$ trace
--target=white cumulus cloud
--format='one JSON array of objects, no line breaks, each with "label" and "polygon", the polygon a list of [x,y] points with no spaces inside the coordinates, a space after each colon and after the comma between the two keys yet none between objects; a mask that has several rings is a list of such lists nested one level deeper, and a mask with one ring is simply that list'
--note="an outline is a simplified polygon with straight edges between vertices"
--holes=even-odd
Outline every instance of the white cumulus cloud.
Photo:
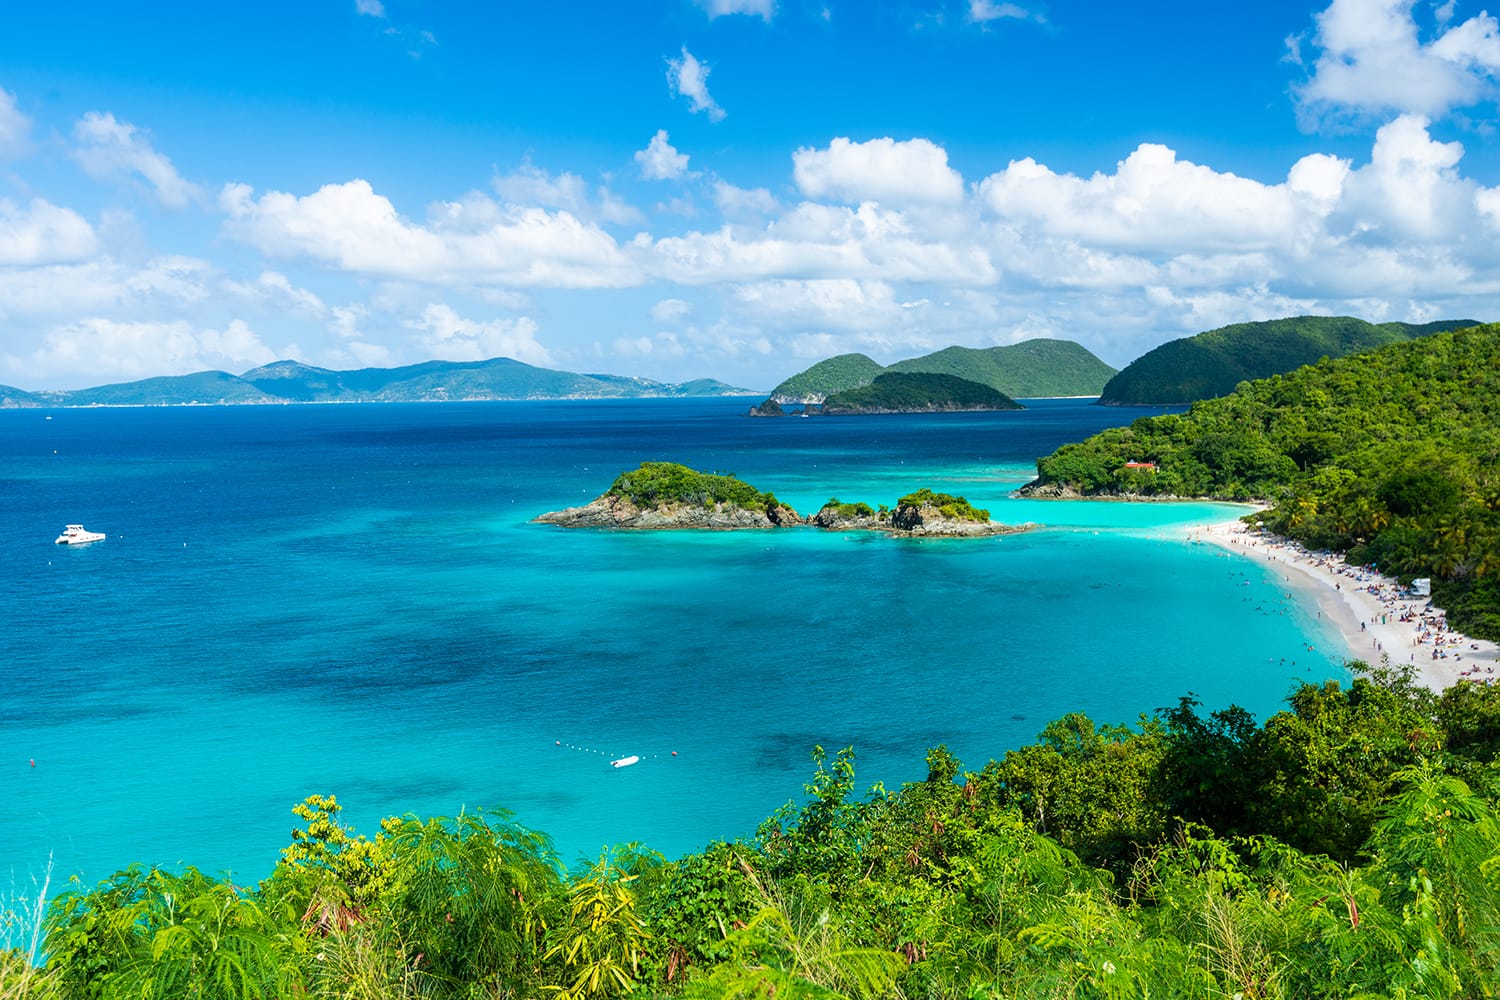
[{"label": "white cumulus cloud", "polygon": [[550,357],[546,349],[536,340],[537,324],[530,317],[477,321],[465,318],[445,303],[429,303],[418,318],[407,322],[411,328],[422,331],[421,345],[426,357],[455,361],[474,361],[505,357],[537,365],[550,365]]},{"label": "white cumulus cloud", "polygon": [[680,321],[692,311],[689,303],[681,299],[675,298],[667,298],[656,303],[652,308],[650,314],[653,320],[660,323],[674,323]]},{"label": "white cumulus cloud", "polygon": [[1464,150],[1459,142],[1438,142],[1429,137],[1427,119],[1417,115],[1404,115],[1379,129],[1369,164],[1351,174],[1345,186],[1344,212],[1357,232],[1381,243],[1418,241],[1441,243],[1463,231],[1474,202],[1474,185],[1460,177],[1456,169]]},{"label": "white cumulus cloud", "polygon": [[720,214],[727,219],[734,220],[746,217],[760,217],[774,215],[781,210],[780,202],[766,188],[744,189],[720,180],[715,180],[713,187],[713,201]]},{"label": "white cumulus cloud", "polygon": [[[1058,173],[1028,157],[983,180],[977,188],[981,201],[1001,218],[1035,228],[1046,235],[1074,239],[1092,247],[1165,253],[1198,249],[1244,249],[1277,244],[1293,230],[1298,208],[1287,186],[1270,185],[1178,159],[1174,151],[1160,144],[1141,144],[1109,174],[1097,173],[1088,178]],[[1325,161],[1320,159],[1299,171],[1303,184],[1330,183]]]},{"label": "white cumulus cloud", "polygon": [[153,321],[127,321],[90,317],[49,329],[35,351],[25,357],[7,356],[6,361],[11,368],[25,371],[32,380],[64,379],[76,385],[167,375],[177,375],[209,370],[243,371],[276,360],[278,354],[265,345],[250,327],[236,318],[220,329],[196,326],[187,320]]},{"label": "white cumulus cloud", "polygon": [[634,159],[639,166],[644,179],[665,180],[679,178],[686,172],[690,157],[681,153],[670,144],[668,131],[660,129],[655,134],[645,149],[635,152]]},{"label": "white cumulus cloud", "polygon": [[0,198],[0,265],[32,265],[81,260],[97,251],[97,238],[93,228],[82,216],[70,209],[57,206],[37,197],[24,207]]},{"label": "white cumulus cloud", "polygon": [[695,57],[683,45],[680,58],[669,60],[667,78],[673,94],[688,98],[691,110],[695,112],[705,112],[711,121],[717,122],[726,118],[726,112],[709,94],[706,81],[711,69]]},{"label": "white cumulus cloud", "polygon": [[252,282],[225,281],[224,285],[231,293],[258,304],[289,308],[304,315],[322,319],[330,313],[328,307],[318,295],[307,289],[294,285],[285,274],[274,271],[264,271]]},{"label": "white cumulus cloud", "polygon": [[995,2],[995,0],[969,0],[969,17],[972,22],[983,24],[1004,19],[1025,20],[1037,18],[1036,14],[1021,5],[1011,2]]},{"label": "white cumulus cloud", "polygon": [[119,121],[110,113],[88,112],[74,124],[73,134],[76,145],[71,155],[88,174],[98,180],[112,181],[135,175],[145,180],[160,203],[168,208],[181,209],[201,196],[201,189],[181,177],[168,158],[154,149],[144,134],[132,124]]},{"label": "white cumulus cloud", "polygon": [[[1468,106],[1493,95],[1500,66],[1500,24],[1486,11],[1450,27],[1445,20],[1439,20],[1440,33],[1424,41],[1413,14],[1414,0],[1335,0],[1316,17],[1315,44],[1321,49],[1309,78],[1295,90],[1305,112],[1315,115],[1414,113],[1439,116],[1454,108]],[[1301,57],[1294,42],[1293,55]]]},{"label": "white cumulus cloud", "polygon": [[833,140],[826,149],[800,148],[793,154],[794,179],[799,189],[810,198],[828,198],[849,202],[870,200],[900,205],[916,202],[953,203],[962,200],[964,188],[962,177],[949,166],[946,150],[928,140],[920,138],[902,141],[886,137],[858,143],[841,137]]},{"label": "white cumulus cloud", "polygon": [[640,280],[634,266],[608,233],[566,211],[550,212],[538,207],[500,205],[478,194],[432,206],[425,225],[403,218],[388,199],[376,193],[365,179],[358,179],[341,184],[329,184],[304,197],[275,191],[258,196],[246,185],[226,185],[218,201],[226,216],[225,233],[277,257],[305,257],[350,273],[435,284],[517,285],[585,288],[630,286]]},{"label": "white cumulus cloud", "polygon": [[699,6],[712,18],[735,14],[743,14],[760,17],[768,23],[774,18],[776,6],[775,0],[696,0]]}]

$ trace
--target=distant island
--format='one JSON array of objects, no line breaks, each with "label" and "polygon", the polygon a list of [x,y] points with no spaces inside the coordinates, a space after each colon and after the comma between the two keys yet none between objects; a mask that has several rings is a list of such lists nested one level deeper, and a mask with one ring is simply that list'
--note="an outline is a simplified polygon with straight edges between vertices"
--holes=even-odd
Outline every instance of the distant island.
[{"label": "distant island", "polygon": [[0,408],[39,407],[278,404],[283,403],[420,402],[754,395],[751,391],[711,379],[664,383],[642,378],[600,374],[581,374],[536,367],[507,357],[474,362],[431,361],[407,366],[336,371],[283,360],[236,375],[218,371],[161,377],[78,390],[31,392],[0,385]]},{"label": "distant island", "polygon": [[[948,374],[886,371],[867,384],[829,394],[821,404],[804,404],[800,411],[805,414],[842,415],[1018,410],[1024,408],[1008,396],[989,386]],[[772,398],[750,410],[755,416],[777,416],[788,411]]]},{"label": "distant island", "polygon": [[1336,358],[1449,330],[1475,326],[1475,320],[1444,320],[1418,325],[1396,322],[1374,324],[1352,317],[1301,316],[1268,321],[1236,324],[1165,343],[1141,356],[1111,378],[1100,393],[1100,405],[1181,405],[1229,394],[1242,382],[1283,374],[1326,357]]},{"label": "distant island", "polygon": [[[845,354],[826,359],[779,383],[756,411],[758,416],[809,406],[827,407],[830,398],[872,384],[884,374],[923,374],[948,376],[989,388],[1009,399],[1046,397],[1097,396],[1115,371],[1076,342],[1038,339],[1011,345],[979,349],[953,346],[931,354],[883,366],[863,354]],[[915,412],[947,408],[1010,408],[1006,407],[947,407],[944,400],[951,391],[938,382],[927,382],[928,397],[904,389],[901,408],[878,408],[856,412]]]},{"label": "distant island", "polygon": [[568,528],[607,528],[645,530],[699,529],[704,530],[768,529],[807,526],[843,531],[878,531],[896,535],[921,536],[976,537],[1018,532],[1034,526],[1010,526],[991,521],[987,510],[975,508],[964,498],[922,489],[899,498],[894,509],[831,499],[815,514],[805,518],[775,497],[729,475],[708,474],[671,462],[643,462],[639,468],[620,474],[607,491],[587,505],[542,514],[533,521]]}]

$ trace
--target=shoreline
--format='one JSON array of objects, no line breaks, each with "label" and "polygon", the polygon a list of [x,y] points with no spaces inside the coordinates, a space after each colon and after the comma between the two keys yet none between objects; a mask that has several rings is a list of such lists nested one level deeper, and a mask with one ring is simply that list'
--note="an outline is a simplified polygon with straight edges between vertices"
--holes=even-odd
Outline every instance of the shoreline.
[{"label": "shoreline", "polygon": [[1346,648],[1346,660],[1358,660],[1378,666],[1385,657],[1393,668],[1405,665],[1414,669],[1414,681],[1436,692],[1463,681],[1492,684],[1500,680],[1500,644],[1463,635],[1448,628],[1443,610],[1431,605],[1430,598],[1409,593],[1393,579],[1348,563],[1340,554],[1312,552],[1293,541],[1251,529],[1237,519],[1191,526],[1184,531],[1189,542],[1210,544],[1259,562],[1280,574],[1291,589],[1312,600],[1321,616],[1335,627]]}]

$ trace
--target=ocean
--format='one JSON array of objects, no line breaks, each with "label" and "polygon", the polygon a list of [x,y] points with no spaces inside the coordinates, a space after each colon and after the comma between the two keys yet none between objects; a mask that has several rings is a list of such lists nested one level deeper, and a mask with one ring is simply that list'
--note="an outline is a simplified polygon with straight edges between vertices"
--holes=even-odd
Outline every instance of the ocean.
[{"label": "ocean", "polygon": [[[251,882],[268,874],[297,821],[289,809],[310,793],[337,794],[354,829],[374,835],[381,817],[499,807],[551,837],[569,864],[632,840],[672,856],[752,833],[775,808],[802,795],[813,747],[855,747],[858,786],[922,779],[925,750],[942,742],[975,771],[1068,711],[1126,724],[1191,692],[1210,710],[1237,703],[1264,719],[1297,681],[1344,677],[1332,635],[1258,564],[1182,539],[1183,527],[1237,512],[1227,505],[1042,502],[1010,497],[1052,448],[1143,414],[1074,400],[1033,400],[1025,412],[863,417],[746,419],[748,399],[0,410],[0,528],[7,568],[0,580],[0,877],[21,894],[47,869],[92,883],[133,862],[194,867]],[[529,523],[538,513],[586,502],[643,460],[675,460],[705,471],[730,472],[809,513],[831,497],[881,504],[922,486],[963,495],[1001,521],[1045,526],[1002,538],[917,540],[811,530],[717,533],[572,531]],[[91,546],[54,546],[53,537],[70,521],[109,535]]]}]

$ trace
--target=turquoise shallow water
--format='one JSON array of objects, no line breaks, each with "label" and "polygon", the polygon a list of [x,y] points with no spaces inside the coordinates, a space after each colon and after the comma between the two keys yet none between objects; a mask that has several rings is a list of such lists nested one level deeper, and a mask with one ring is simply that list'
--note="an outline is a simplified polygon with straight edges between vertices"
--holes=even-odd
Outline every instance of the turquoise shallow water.
[{"label": "turquoise shallow water", "polygon": [[[20,411],[0,412],[0,529],[9,565],[0,583],[0,796],[0,875],[23,885],[52,858],[57,874],[97,879],[135,860],[264,876],[295,822],[289,807],[311,792],[337,793],[355,827],[372,833],[380,816],[501,805],[553,837],[566,860],[634,839],[673,855],[742,834],[802,788],[812,745],[857,747],[860,784],[919,779],[926,748],[943,741],[972,767],[1032,739],[1048,720],[1077,709],[1101,721],[1128,721],[1193,691],[1210,708],[1237,702],[1264,718],[1296,680],[1343,675],[1320,651],[1335,644],[1257,565],[1180,539],[1181,528],[1233,510],[1210,504],[1050,503],[1010,499],[1040,453],[1140,413],[1047,400],[1022,413],[902,417],[746,420],[743,400]],[[975,541],[919,541],[805,531],[709,534],[573,532],[527,523],[536,513],[593,498],[623,469],[652,458],[737,474],[808,512],[831,496],[882,503],[922,485],[965,495],[1003,521],[1045,523],[1034,533]],[[109,533],[108,541],[72,550],[51,542],[66,521]],[[643,762],[617,771],[606,761],[630,753]]]}]

